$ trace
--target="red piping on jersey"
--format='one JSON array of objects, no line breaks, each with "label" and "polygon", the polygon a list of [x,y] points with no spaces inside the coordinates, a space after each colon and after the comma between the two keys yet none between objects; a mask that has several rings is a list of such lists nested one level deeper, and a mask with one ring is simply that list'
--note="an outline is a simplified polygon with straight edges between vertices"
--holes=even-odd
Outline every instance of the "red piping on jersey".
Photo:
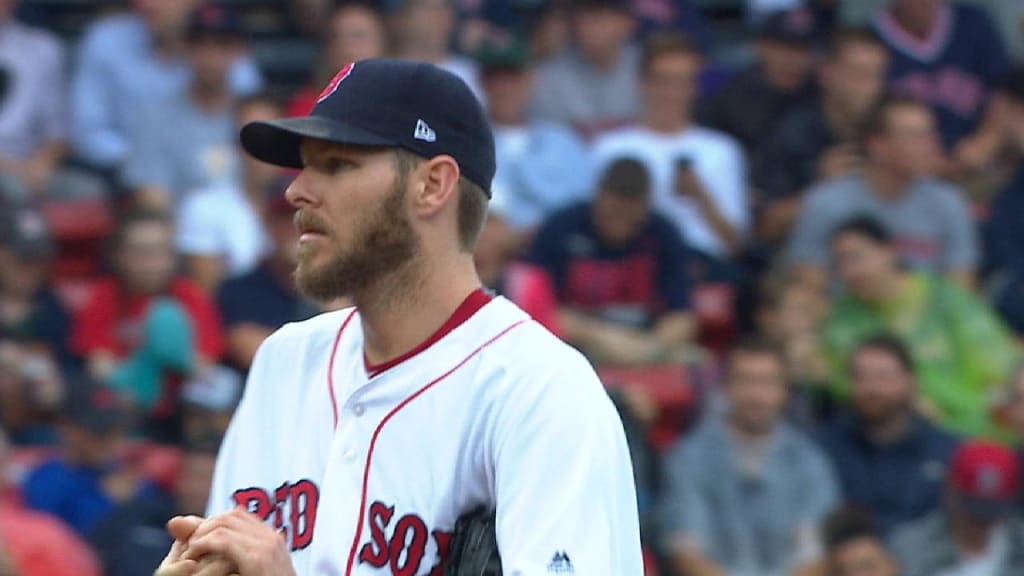
[{"label": "red piping on jersey", "polygon": [[330,397],[333,412],[334,424],[334,428],[337,429],[338,419],[338,412],[334,387],[333,377],[334,369],[334,365],[337,349],[343,332],[357,311],[354,309],[346,318],[340,327],[335,338],[329,360],[327,377],[327,381]]},{"label": "red piping on jersey", "polygon": [[461,325],[492,300],[491,296],[480,287],[468,295],[447,320],[430,336],[414,348],[392,359],[379,364],[371,364],[364,354],[364,364],[368,377],[373,378],[424,351]]},{"label": "red piping on jersey", "polygon": [[357,528],[348,559],[345,572],[345,576],[351,576],[355,558],[362,534],[364,522],[363,516],[366,505],[369,475],[375,444],[381,431],[391,418],[410,403],[431,388],[445,379],[465,364],[485,348],[512,330],[529,320],[525,319],[515,322],[479,346],[453,367],[405,399],[388,413],[380,422],[372,435],[365,463]]}]

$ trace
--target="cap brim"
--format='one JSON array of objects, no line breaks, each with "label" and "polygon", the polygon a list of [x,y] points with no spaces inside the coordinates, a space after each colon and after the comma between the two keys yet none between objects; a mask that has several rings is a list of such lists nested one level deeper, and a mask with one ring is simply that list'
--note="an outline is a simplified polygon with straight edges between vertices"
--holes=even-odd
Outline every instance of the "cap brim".
[{"label": "cap brim", "polygon": [[288,168],[301,169],[303,165],[300,153],[300,145],[303,139],[313,139],[342,144],[376,147],[388,147],[398,145],[390,139],[350,125],[316,116],[301,117],[250,123],[243,127],[240,133],[241,143],[246,152],[258,160],[271,164]]}]

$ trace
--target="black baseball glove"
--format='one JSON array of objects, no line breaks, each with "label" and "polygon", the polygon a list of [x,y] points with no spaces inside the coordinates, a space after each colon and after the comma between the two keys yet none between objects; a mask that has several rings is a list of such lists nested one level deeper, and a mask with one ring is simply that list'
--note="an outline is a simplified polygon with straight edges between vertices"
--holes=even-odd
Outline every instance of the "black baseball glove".
[{"label": "black baseball glove", "polygon": [[502,570],[496,536],[496,513],[485,509],[478,509],[464,515],[457,520],[454,533],[449,543],[449,553],[443,574],[443,576],[502,576]]}]

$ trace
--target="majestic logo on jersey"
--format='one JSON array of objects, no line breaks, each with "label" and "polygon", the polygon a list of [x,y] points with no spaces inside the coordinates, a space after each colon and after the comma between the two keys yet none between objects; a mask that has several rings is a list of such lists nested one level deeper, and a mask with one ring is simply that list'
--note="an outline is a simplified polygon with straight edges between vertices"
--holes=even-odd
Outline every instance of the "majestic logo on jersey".
[{"label": "majestic logo on jersey", "polygon": [[388,506],[378,501],[371,504],[368,513],[370,540],[361,547],[359,554],[359,562],[377,568],[389,567],[390,573],[396,576],[414,576],[418,574],[427,552],[428,544],[433,543],[437,552],[429,576],[442,576],[443,567],[448,556],[451,533],[438,530],[430,531],[422,518],[415,514],[408,514],[396,519],[394,506]]},{"label": "majestic logo on jersey", "polygon": [[273,515],[273,526],[283,534],[292,551],[303,550],[311,544],[314,534],[319,496],[319,488],[314,482],[304,479],[294,483],[285,483],[272,492],[256,487],[237,490],[232,495],[236,505],[244,507],[250,512],[267,522]]},{"label": "majestic logo on jersey", "polygon": [[337,73],[324,88],[319,95],[316,102],[318,104],[334,93],[342,81],[346,79],[351,73],[355,67],[355,63],[349,63],[338,71]]},{"label": "majestic logo on jersey", "polygon": [[565,551],[556,551],[547,568],[548,573],[553,574],[574,574],[574,568],[569,557]]}]

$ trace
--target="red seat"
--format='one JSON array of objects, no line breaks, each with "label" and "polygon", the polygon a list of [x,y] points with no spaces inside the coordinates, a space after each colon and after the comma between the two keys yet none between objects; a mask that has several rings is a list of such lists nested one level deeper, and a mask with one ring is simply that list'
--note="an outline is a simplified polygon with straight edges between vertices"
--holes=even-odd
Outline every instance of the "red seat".
[{"label": "red seat", "polygon": [[735,309],[735,290],[732,285],[725,283],[706,283],[695,286],[692,295],[692,303],[699,330],[698,337],[701,344],[720,355],[724,354],[732,344],[735,339],[737,331]]},{"label": "red seat", "polygon": [[50,200],[43,203],[42,209],[57,246],[57,257],[53,267],[53,272],[57,278],[92,275],[97,272],[103,240],[111,233],[113,226],[112,209],[106,198],[95,198]]},{"label": "red seat", "polygon": [[663,450],[672,444],[679,436],[693,411],[696,399],[696,395],[686,367],[677,364],[667,365],[632,367],[599,367],[597,371],[600,378],[609,391],[631,388],[639,389],[652,399],[660,408],[658,419],[652,427],[649,438],[656,449]]}]

